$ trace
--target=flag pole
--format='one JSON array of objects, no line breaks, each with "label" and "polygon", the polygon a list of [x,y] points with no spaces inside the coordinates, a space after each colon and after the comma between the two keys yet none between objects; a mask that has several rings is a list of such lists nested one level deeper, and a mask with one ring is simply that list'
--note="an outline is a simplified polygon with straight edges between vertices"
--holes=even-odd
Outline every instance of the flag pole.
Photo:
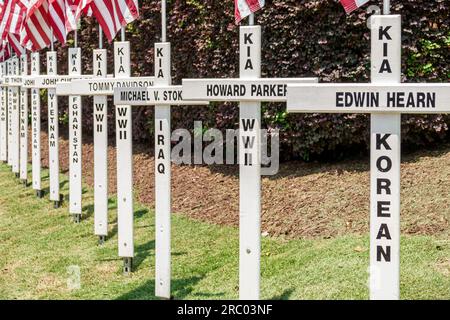
[{"label": "flag pole", "polygon": [[249,25],[252,26],[255,24],[255,17],[253,12],[251,15],[250,13],[249,20]]},{"label": "flag pole", "polygon": [[51,51],[54,51],[54,40],[53,29],[51,29]]},{"label": "flag pole", "polygon": [[75,48],[78,47],[78,29],[75,29],[74,32],[74,46]]},{"label": "flag pole", "polygon": [[390,0],[384,0],[383,5],[383,14],[385,15],[389,15],[390,13]]},{"label": "flag pole", "polygon": [[125,27],[122,27],[121,30],[121,41],[124,42],[126,40],[125,35]]},{"label": "flag pole", "polygon": [[161,40],[162,42],[166,42],[167,38],[167,19],[166,10],[167,12],[166,0],[162,0],[161,13],[161,21],[162,27],[161,36]]},{"label": "flag pole", "polygon": [[103,33],[102,28],[99,23],[99,49],[103,49]]}]

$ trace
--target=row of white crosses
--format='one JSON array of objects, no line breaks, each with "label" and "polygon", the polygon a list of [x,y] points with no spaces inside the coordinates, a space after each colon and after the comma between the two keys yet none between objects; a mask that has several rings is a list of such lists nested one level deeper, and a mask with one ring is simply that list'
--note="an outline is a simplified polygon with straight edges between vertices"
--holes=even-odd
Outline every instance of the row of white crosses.
[{"label": "row of white crosses", "polygon": [[[20,71],[18,65],[18,59],[15,57],[2,64],[2,74],[5,74],[5,69],[9,69],[2,81],[1,109],[6,114],[0,118],[0,159],[7,161],[12,167],[13,172],[27,185],[28,143],[28,95],[27,90],[31,88],[31,103],[32,133],[31,137],[32,153],[32,185],[39,197],[43,197],[43,191],[41,185],[41,157],[40,132],[41,128],[40,89],[48,89],[48,119],[50,198],[54,203],[55,207],[59,207],[61,200],[59,180],[59,128],[58,103],[56,93],[56,84],[62,82],[69,82],[75,78],[81,78],[81,53],[79,48],[69,48],[69,76],[57,75],[57,55],[53,49],[47,53],[47,76],[40,76],[40,60],[37,52],[31,54],[31,75],[27,76],[28,70],[27,54],[23,54],[20,59]],[[81,97],[69,97],[70,117],[70,137],[71,141],[70,148],[70,212],[78,222],[81,214]],[[1,131],[6,130],[6,134]]]},{"label": "row of white crosses", "polygon": [[[82,209],[81,135],[81,95],[94,95],[94,115],[95,171],[95,234],[99,236],[102,244],[108,232],[107,143],[107,95],[113,95],[113,87],[144,86],[153,86],[154,77],[130,78],[130,42],[121,41],[114,44],[115,60],[115,79],[107,76],[107,63],[106,50],[102,49],[94,50],[94,75],[81,75],[81,48],[69,48],[69,58],[68,62],[69,76],[57,75],[57,55],[53,49],[47,53],[47,75],[39,76],[39,53],[32,53],[31,76],[26,76],[26,54],[21,57],[23,75],[19,78],[19,62],[15,57],[2,64],[1,100],[0,135],[0,160],[8,161],[18,176],[20,161],[21,179],[27,180],[27,107],[26,89],[32,89],[32,185],[40,198],[44,195],[41,187],[40,102],[39,89],[47,89],[48,97],[48,133],[49,155],[50,200],[54,202],[55,208],[60,206],[62,199],[59,188],[59,133],[58,96],[69,96],[69,203],[69,211],[77,223],[80,221]],[[117,140],[118,177],[118,199],[119,255],[125,259],[125,272],[130,271],[134,254],[133,235],[132,151],[131,122],[131,106],[119,106],[116,108]],[[19,153],[19,140],[21,149]]]},{"label": "row of white crosses", "polygon": [[12,168],[12,172],[27,185],[27,155],[28,101],[27,90],[21,87],[22,84],[20,75],[26,75],[27,71],[27,56],[22,54],[21,58],[14,57],[1,64],[2,73],[0,119],[0,161],[6,161]]},{"label": "row of white crosses", "polygon": [[20,79],[18,79],[20,69],[18,57],[13,57],[3,64],[7,66],[3,68],[6,75],[2,78],[2,87],[6,89],[3,92],[4,104],[2,104],[3,111],[0,122],[2,138],[1,149],[1,160],[6,162],[12,168],[12,172],[18,177],[19,175],[20,141],[19,124],[20,102],[19,97]]},{"label": "row of white crosses", "polygon": [[[94,212],[95,234],[100,237],[100,242],[104,241],[108,231],[108,194],[107,149],[108,145],[107,138],[107,97],[112,95],[115,87],[153,86],[154,77],[130,77],[131,72],[130,65],[130,43],[126,41],[114,42],[114,79],[106,75],[107,63],[106,50],[100,49],[94,51],[94,78],[75,79],[70,83],[61,83],[57,85],[56,94],[60,96],[94,96]],[[119,256],[124,259],[124,271],[127,273],[131,271],[134,254],[133,225],[133,176],[132,153],[132,124],[131,105],[121,105],[115,107],[116,117],[116,142],[117,162],[118,236]],[[122,31],[122,41],[125,35]]]},{"label": "row of white crosses", "polygon": [[12,168],[13,173],[27,186],[28,176],[28,94],[27,89],[23,86],[22,77],[27,75],[28,71],[28,66],[27,55],[23,54],[20,58],[14,57],[6,61],[1,63],[1,71],[2,81],[1,79],[0,104],[0,161],[6,161]]},{"label": "row of white crosses", "polygon": [[[240,135],[239,139],[240,173],[240,299],[259,299],[260,261],[261,168],[260,156],[261,152],[260,134],[261,112],[260,106],[262,101],[285,101],[287,83],[313,83],[319,80],[315,78],[260,79],[261,69],[261,28],[257,26],[241,27],[240,38],[240,79],[203,79],[183,80],[183,86],[170,86],[170,43],[155,43],[155,86],[146,88],[118,88],[114,90],[114,101],[115,105],[128,104],[138,106],[155,105],[155,227],[156,231],[155,252],[155,293],[157,297],[170,298],[171,253],[170,234],[171,225],[170,218],[171,213],[170,124],[170,106],[183,105],[204,105],[211,101],[240,101]],[[163,22],[165,19],[165,14],[163,9]]]},{"label": "row of white crosses", "polygon": [[[260,163],[260,101],[287,101],[289,112],[326,112],[371,113],[371,195],[370,236],[371,240],[370,259],[370,299],[399,299],[400,201],[400,113],[450,113],[450,84],[400,84],[401,66],[401,16],[372,16],[372,84],[312,84],[318,79],[259,79],[260,73],[261,32],[259,26],[240,27],[240,79],[184,79],[182,88],[157,85],[153,88],[115,89],[115,104],[152,105],[161,103],[161,97],[170,97],[168,93],[179,89],[178,97],[188,101],[240,101],[240,237],[239,290],[241,299],[258,299],[260,278],[260,210],[261,206]],[[166,131],[169,127],[169,116],[162,121],[155,121],[155,159],[156,190],[164,186],[166,193],[156,193],[156,202],[161,201],[165,204],[165,211],[157,206],[156,219],[156,290],[158,296],[168,297],[170,293],[169,279],[170,271],[170,203],[170,190],[166,188],[170,181],[170,173],[158,181],[159,154],[167,154],[158,143],[167,140]],[[167,98],[163,103],[175,105],[176,100]],[[250,138],[254,143],[246,145]]]},{"label": "row of white crosses", "polygon": [[[124,272],[131,271],[134,254],[133,225],[132,106],[155,106],[155,203],[156,252],[155,295],[161,297],[170,298],[171,258],[171,235],[170,106],[206,104],[211,101],[238,101],[240,108],[239,160],[240,170],[240,237],[239,290],[241,299],[259,299],[260,285],[261,146],[260,138],[261,102],[288,102],[288,112],[372,112],[371,141],[371,298],[399,298],[400,126],[400,113],[433,113],[450,111],[450,93],[448,84],[424,85],[400,85],[400,50],[401,39],[400,16],[374,16],[371,23],[377,28],[372,28],[372,84],[316,84],[317,78],[261,79],[261,28],[257,26],[245,26],[240,28],[240,79],[185,79],[182,86],[171,86],[170,43],[166,42],[165,29],[165,1],[162,1],[163,34],[161,43],[155,43],[155,77],[130,77],[130,45],[124,39],[114,44],[115,78],[108,77],[106,71],[106,50],[100,49],[94,51],[94,75],[81,77],[80,50],[76,48],[69,49],[69,76],[56,76],[56,52],[47,52],[48,76],[33,76],[39,74],[39,55],[32,54],[31,77],[24,78],[22,88],[32,88],[32,122],[33,188],[40,192],[40,112],[39,89],[48,88],[49,112],[50,181],[50,198],[59,206],[58,111],[57,96],[69,96],[70,138],[70,212],[79,219],[81,211],[81,95],[94,96],[94,154],[95,234],[102,239],[107,235],[108,216],[107,165],[107,97],[114,94],[116,118],[118,225],[118,238],[119,256],[124,258]],[[14,93],[21,83],[15,78],[18,68],[11,59],[8,63],[8,75],[2,84],[8,88],[8,110],[2,102],[0,110],[0,160],[7,160],[19,171],[19,115],[18,99],[14,99]],[[5,93],[3,89],[0,101],[5,102]],[[6,146],[15,151],[5,153]]]},{"label": "row of white crosses", "polygon": [[[262,101],[285,101],[287,84],[317,82],[316,78],[270,79],[260,79],[261,70],[261,30],[259,26],[242,27],[240,38],[240,79],[220,79],[186,80],[182,86],[171,86],[170,43],[166,42],[165,27],[166,3],[162,0],[163,29],[162,43],[155,43],[155,77],[130,78],[130,42],[115,42],[114,48],[115,60],[115,78],[106,77],[106,53],[103,49],[94,53],[94,76],[103,77],[95,79],[88,76],[80,78],[80,49],[69,49],[69,76],[57,76],[56,71],[56,52],[47,53],[48,75],[26,79],[25,87],[48,89],[49,111],[50,198],[59,207],[59,178],[57,96],[69,96],[70,138],[71,147],[70,186],[70,212],[78,217],[81,213],[81,168],[73,155],[78,150],[76,159],[81,159],[81,151],[74,141],[81,138],[80,113],[82,95],[94,96],[95,219],[95,233],[102,237],[107,235],[107,168],[106,97],[115,93],[116,112],[118,227],[119,256],[124,258],[124,272],[131,271],[134,254],[133,231],[133,188],[131,106],[155,105],[155,175],[156,255],[155,295],[164,298],[170,298],[171,256],[170,233],[171,197],[170,140],[170,105],[205,105],[210,101],[240,101],[240,173],[241,177],[240,208],[240,298],[245,299],[259,299],[260,265],[261,162],[260,129],[261,116],[260,105]],[[33,119],[33,136],[38,136],[38,114]],[[33,181],[33,186],[40,186],[40,174],[38,183]],[[38,112],[39,102],[33,112]]]},{"label": "row of white crosses", "polygon": [[[69,83],[75,78],[80,77],[81,63],[81,54],[79,48],[69,48],[69,66],[70,74],[66,76],[57,74],[57,56],[56,51],[51,51],[47,52],[47,75],[39,75],[39,53],[33,53],[31,60],[31,76],[22,78],[22,87],[31,89],[32,121],[32,185],[34,189],[39,197],[43,197],[43,192],[41,184],[41,166],[40,133],[41,125],[40,110],[41,112],[39,92],[42,88],[47,90],[48,106],[48,132],[49,160],[50,200],[54,202],[55,209],[60,206],[62,199],[60,192],[59,175],[59,126],[58,103],[56,92],[56,88],[57,84],[62,82]],[[76,190],[72,181],[71,185],[70,210],[75,216],[81,213],[81,200],[78,200]],[[69,102],[70,111],[78,105],[81,109],[81,101],[77,101],[77,97],[70,97]],[[79,193],[81,195],[81,178],[80,176]],[[77,209],[74,203],[79,204],[79,209]],[[72,154],[72,146],[70,151]],[[73,162],[71,159],[71,166]]]}]

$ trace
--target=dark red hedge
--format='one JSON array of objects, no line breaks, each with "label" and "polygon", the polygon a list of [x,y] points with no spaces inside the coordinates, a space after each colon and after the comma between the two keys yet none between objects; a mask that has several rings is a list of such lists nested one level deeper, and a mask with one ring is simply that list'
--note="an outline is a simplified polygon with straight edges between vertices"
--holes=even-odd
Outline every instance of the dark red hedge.
[{"label": "dark red hedge", "polygon": [[[324,82],[369,82],[369,30],[366,26],[368,5],[347,17],[338,1],[328,0],[305,1],[301,0],[267,0],[265,9],[257,14],[257,22],[263,26],[263,77],[283,77],[316,76]],[[236,77],[238,73],[238,27],[233,24],[234,1],[203,0],[169,1],[168,40],[172,43],[173,83],[180,84],[182,78],[213,77]],[[281,154],[284,159],[299,158],[308,159],[319,156],[339,157],[352,152],[367,152],[369,120],[367,115],[338,115],[324,114],[298,115],[286,114],[284,104],[263,104],[263,124],[267,129],[279,128],[281,136]],[[405,1],[393,1],[392,14],[402,14],[403,32],[403,53],[402,66],[404,82],[448,82],[450,78],[450,0],[409,0]],[[128,26],[127,38],[132,42],[132,68],[135,75],[153,75],[153,44],[160,40],[160,1],[141,0],[141,19]],[[203,121],[205,128],[213,127],[223,129],[238,127],[238,107],[234,104],[222,103],[204,107],[172,107],[172,128],[193,128],[193,120]],[[436,115],[432,116],[403,116],[403,140],[408,147],[419,147],[448,140],[450,116]],[[150,107],[134,109],[133,132],[135,141],[153,145],[153,111]],[[85,73],[92,73],[92,49],[98,48],[98,28],[94,20],[84,20],[79,41],[83,49],[83,64]],[[92,135],[92,101],[86,98],[84,108],[84,136]],[[67,73],[67,48],[58,48],[60,58],[59,73]],[[62,99],[60,108],[61,122],[67,124],[67,99]],[[114,112],[111,104],[109,135],[114,139]],[[113,72],[112,56],[108,72]],[[381,6],[382,1],[370,1]]]}]

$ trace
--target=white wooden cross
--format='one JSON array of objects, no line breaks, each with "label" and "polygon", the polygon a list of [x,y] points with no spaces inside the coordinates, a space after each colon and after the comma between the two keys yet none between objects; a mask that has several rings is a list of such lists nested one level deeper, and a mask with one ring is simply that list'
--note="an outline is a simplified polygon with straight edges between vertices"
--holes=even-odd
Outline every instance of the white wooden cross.
[{"label": "white wooden cross", "polygon": [[[185,100],[224,101],[239,101],[240,116],[239,141],[240,191],[239,227],[240,233],[239,288],[239,299],[259,299],[260,291],[260,249],[261,183],[261,139],[260,135],[261,119],[261,102],[278,102],[286,100],[286,88],[289,83],[314,83],[319,81],[315,78],[267,79],[260,79],[261,73],[261,26],[240,26],[240,79],[183,79],[183,92]],[[254,143],[245,143],[252,140]]]},{"label": "white wooden cross", "polygon": [[[19,140],[20,142],[20,153],[19,160],[20,178],[26,188],[28,181],[28,90],[21,87],[19,91],[20,95],[20,108],[19,112],[20,126],[19,130],[20,134]],[[28,57],[25,49],[20,58],[20,73],[22,78],[28,76]]]},{"label": "white wooden cross", "polygon": [[287,112],[338,113],[371,113],[371,151],[370,244],[370,299],[400,299],[399,283],[400,265],[400,149],[401,139],[400,121],[402,113],[426,114],[441,113],[450,113],[450,84],[431,83],[427,84],[401,84],[401,15],[376,15],[371,17],[371,74],[372,84],[342,84],[288,85],[287,99]]},{"label": "white wooden cross", "polygon": [[[93,105],[94,157],[94,234],[99,237],[99,243],[103,244],[108,234],[108,142],[107,105],[107,96],[94,95],[93,100]],[[93,75],[100,78],[107,76],[107,49],[97,49],[93,51]],[[102,44],[102,40],[100,40],[99,44]]]},{"label": "white wooden cross", "polygon": [[19,88],[21,84],[19,60],[16,56],[8,60],[8,65],[7,70],[8,76],[4,78],[4,84],[7,88],[7,136],[7,158],[8,164],[12,167],[12,171],[18,178],[19,174],[19,110],[20,106],[19,93]]},{"label": "white wooden cross", "polygon": [[[58,208],[62,199],[60,192],[59,177],[60,170],[59,169],[59,119],[58,100],[56,94],[56,87],[47,88],[48,106],[48,132],[49,154],[49,169],[50,191],[50,200],[54,202],[54,207]],[[47,75],[56,76],[57,74],[57,51],[51,51],[47,53]]]},{"label": "white wooden cross", "polygon": [[[31,127],[32,171],[32,188],[36,191],[36,195],[40,198],[44,197],[41,185],[41,112],[40,89],[34,86],[31,90]],[[32,77],[40,75],[40,56],[39,52],[33,52],[31,55],[31,68],[30,73]],[[25,85],[26,80],[24,80]]]},{"label": "white wooden cross", "polygon": [[[134,253],[133,224],[133,174],[132,141],[132,128],[131,105],[117,105],[116,110],[116,129],[117,177],[118,251],[120,257],[124,258],[124,273],[131,272]],[[115,78],[107,78],[109,77],[73,80],[71,84],[58,84],[57,89],[57,95],[81,95],[105,97],[113,95],[115,87],[147,87],[153,85],[154,77],[130,77],[130,43],[126,41],[114,42],[114,60]],[[106,161],[96,161],[94,165],[95,176],[100,178],[94,182],[97,188],[102,184],[105,187],[95,193],[102,198],[96,198],[96,203],[102,203],[103,209],[99,212],[101,216],[95,218],[96,230],[102,233],[107,232],[107,191],[105,184],[107,180]],[[106,99],[95,100],[102,104],[94,115],[104,115],[97,118],[95,133],[106,134]],[[98,140],[103,141],[99,143],[100,149],[96,157],[107,156],[107,141],[105,136],[98,135]],[[106,70],[106,66],[97,66]],[[106,61],[106,55],[103,61]],[[101,61],[97,63],[106,63]]]},{"label": "white wooden cross", "polygon": [[[82,207],[82,101],[80,95],[71,95],[68,97],[69,101],[69,212],[73,217],[75,222],[79,223],[81,219]],[[81,66],[81,48],[76,47],[68,49],[68,75],[80,76],[82,71]]]},{"label": "white wooden cross", "polygon": [[197,101],[183,101],[183,94],[181,86],[171,86],[171,47],[169,42],[163,42],[155,44],[155,86],[144,88],[115,88],[114,93],[114,101],[115,105],[150,106],[155,106],[155,230],[156,235],[155,246],[155,296],[170,299],[171,271],[171,177],[171,106],[184,105],[204,105],[208,103]]},{"label": "white wooden cross", "polygon": [[0,88],[1,86],[0,93],[0,161],[5,162],[7,161],[7,148],[8,146],[7,141],[8,129],[7,131],[8,126],[7,124],[8,120],[7,89],[4,79],[8,75],[7,69],[8,63],[8,61],[1,62],[0,67],[1,68],[0,73],[1,78],[0,81]]},{"label": "white wooden cross", "polygon": [[57,208],[61,205],[61,200],[59,180],[59,127],[58,104],[56,93],[56,87],[58,83],[70,83],[75,79],[93,76],[89,75],[57,75],[57,58],[56,51],[49,51],[47,54],[47,75],[39,75],[39,56],[36,54],[32,55],[32,76],[23,77],[21,87],[27,89],[32,89],[32,108],[33,112],[32,121],[33,175],[33,187],[37,192],[38,196],[42,197],[43,194],[41,189],[40,172],[40,110],[39,89],[47,89],[48,99],[48,132],[49,154],[50,197],[50,200],[54,202],[54,207]]}]

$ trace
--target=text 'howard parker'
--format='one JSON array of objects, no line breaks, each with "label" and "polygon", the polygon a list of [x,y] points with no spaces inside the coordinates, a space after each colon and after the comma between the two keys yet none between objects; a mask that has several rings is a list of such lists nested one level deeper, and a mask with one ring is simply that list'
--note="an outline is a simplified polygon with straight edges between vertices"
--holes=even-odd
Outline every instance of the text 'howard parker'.
[{"label": "text 'howard parker'", "polygon": [[336,92],[336,105],[338,108],[353,107],[372,108],[380,107],[395,108],[436,108],[436,92],[404,92],[398,91],[396,92],[389,92],[385,93],[375,92]]},{"label": "text 'howard parker'", "polygon": [[218,97],[222,96],[227,97],[235,97],[237,98],[242,97],[246,97],[248,94],[253,97],[285,97],[287,90],[287,84],[252,84],[248,85],[244,84],[208,84],[206,89],[208,97]]}]

